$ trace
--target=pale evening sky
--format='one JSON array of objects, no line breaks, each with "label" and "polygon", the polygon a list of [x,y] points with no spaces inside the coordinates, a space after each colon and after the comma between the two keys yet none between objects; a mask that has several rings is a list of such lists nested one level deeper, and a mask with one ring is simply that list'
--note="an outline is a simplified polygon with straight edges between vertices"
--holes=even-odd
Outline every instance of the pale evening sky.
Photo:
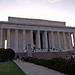
[{"label": "pale evening sky", "polygon": [[61,21],[66,22],[67,27],[68,26],[72,26],[72,27],[74,26],[75,28],[75,0],[0,0],[0,21],[6,21],[8,20],[8,16],[17,17],[26,18],[41,19],[50,20],[57,21]]}]

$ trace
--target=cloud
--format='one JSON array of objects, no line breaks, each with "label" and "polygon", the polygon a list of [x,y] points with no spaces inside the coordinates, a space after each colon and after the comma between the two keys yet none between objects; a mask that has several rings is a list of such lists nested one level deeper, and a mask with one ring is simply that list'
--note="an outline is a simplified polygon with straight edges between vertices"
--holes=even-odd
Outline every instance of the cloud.
[{"label": "cloud", "polygon": [[41,0],[44,2],[45,2],[45,0]]},{"label": "cloud", "polygon": [[[52,2],[62,1],[60,0],[42,0],[43,2],[47,1]],[[15,0],[18,1],[23,1],[28,3],[29,2],[31,1],[29,0]]]},{"label": "cloud", "polygon": [[18,2],[22,1],[28,3],[29,3],[30,0],[15,0]]},{"label": "cloud", "polygon": [[24,2],[28,2],[27,3],[31,0],[24,0]]},{"label": "cloud", "polygon": [[51,2],[55,2],[60,1],[62,0],[42,0],[40,1],[47,2],[45,1]]},{"label": "cloud", "polygon": [[50,2],[55,2],[60,1],[62,0],[47,0]]}]

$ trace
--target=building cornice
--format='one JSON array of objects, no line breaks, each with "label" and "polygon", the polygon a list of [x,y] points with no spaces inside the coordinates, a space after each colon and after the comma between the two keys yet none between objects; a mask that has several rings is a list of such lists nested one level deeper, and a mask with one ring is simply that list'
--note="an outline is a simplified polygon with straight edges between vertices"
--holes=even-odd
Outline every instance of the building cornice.
[{"label": "building cornice", "polygon": [[75,27],[62,26],[54,26],[50,25],[52,26],[48,25],[40,25],[36,24],[38,25],[29,24],[25,23],[27,24],[23,23],[16,23],[5,21],[0,21],[0,25],[4,24],[13,25],[17,25],[30,26],[34,26],[38,27],[36,26],[41,27],[46,27],[59,28],[66,28],[71,29],[75,29]]}]

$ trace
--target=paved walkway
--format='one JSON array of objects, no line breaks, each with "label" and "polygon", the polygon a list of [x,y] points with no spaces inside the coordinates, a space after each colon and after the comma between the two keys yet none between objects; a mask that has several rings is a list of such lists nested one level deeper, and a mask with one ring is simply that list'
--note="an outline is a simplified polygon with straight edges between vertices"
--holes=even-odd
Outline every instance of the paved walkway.
[{"label": "paved walkway", "polygon": [[59,72],[49,69],[45,67],[39,66],[32,63],[24,62],[19,60],[19,61],[14,60],[14,61],[26,74],[27,75],[65,75],[67,74],[63,74]]}]

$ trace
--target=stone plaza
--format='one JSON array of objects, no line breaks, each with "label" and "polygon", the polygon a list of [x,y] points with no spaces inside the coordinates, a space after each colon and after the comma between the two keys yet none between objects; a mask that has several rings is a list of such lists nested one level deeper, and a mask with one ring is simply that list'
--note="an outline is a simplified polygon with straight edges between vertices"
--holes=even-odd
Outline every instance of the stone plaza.
[{"label": "stone plaza", "polygon": [[66,26],[66,23],[65,22],[53,21],[46,20],[36,19],[19,18],[16,17],[8,17],[8,21],[0,21],[0,48],[10,48],[12,49],[17,53],[23,54],[25,49],[26,51],[27,49],[28,55],[29,56],[31,56],[31,53],[34,52],[49,52],[47,51],[54,52],[61,52],[59,51],[63,52],[72,51],[74,50],[75,38],[75,27],[70,27]]}]

